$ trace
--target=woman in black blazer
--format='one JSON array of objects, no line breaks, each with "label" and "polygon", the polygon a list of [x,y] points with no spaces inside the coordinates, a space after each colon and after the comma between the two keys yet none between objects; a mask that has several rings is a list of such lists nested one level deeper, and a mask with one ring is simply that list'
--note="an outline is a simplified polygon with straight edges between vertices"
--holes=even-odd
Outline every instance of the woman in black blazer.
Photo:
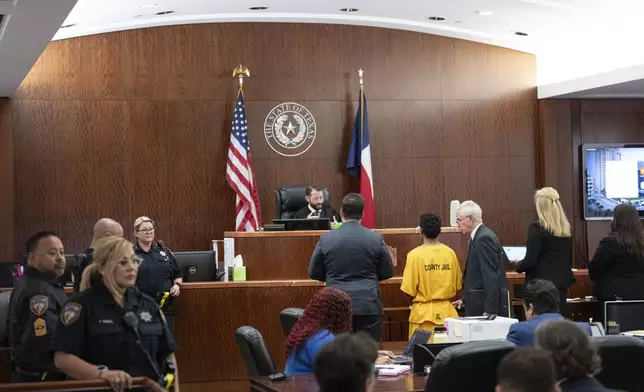
[{"label": "woman in black blazer", "polygon": [[611,233],[600,241],[594,256],[589,265],[589,271],[590,279],[594,282],[593,293],[600,301],[607,301],[619,299],[629,300],[644,299],[644,233],[637,210],[631,204],[621,204],[615,207],[613,220],[611,226]]},{"label": "woman in black blazer", "polygon": [[560,300],[559,313],[564,315],[566,307],[567,291],[574,279],[572,268],[572,240],[571,227],[559,200],[559,195],[556,190],[550,187],[539,189],[535,194],[535,203],[538,219],[529,225],[526,243],[527,250],[525,258],[517,263],[515,269],[519,273],[525,273],[525,283],[538,279],[548,280],[558,288]]}]

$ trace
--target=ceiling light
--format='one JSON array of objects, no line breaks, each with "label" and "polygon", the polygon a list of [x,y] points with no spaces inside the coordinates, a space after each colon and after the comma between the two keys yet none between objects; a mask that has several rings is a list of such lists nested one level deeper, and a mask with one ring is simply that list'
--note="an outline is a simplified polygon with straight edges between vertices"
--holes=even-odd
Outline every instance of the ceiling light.
[{"label": "ceiling light", "polygon": [[444,21],[445,19],[444,17],[436,16],[433,16],[426,18],[433,21]]},{"label": "ceiling light", "polygon": [[492,16],[493,14],[493,12],[491,11],[478,11],[477,14],[481,16]]},{"label": "ceiling light", "polygon": [[139,8],[152,8],[160,6],[157,4],[143,4],[145,5],[140,5]]},{"label": "ceiling light", "polygon": [[157,12],[156,15],[165,15],[174,13],[176,11],[160,11],[162,12]]},{"label": "ceiling light", "polygon": [[248,9],[255,11],[264,10],[268,9],[268,7],[264,6],[253,6],[255,7],[251,7]]},{"label": "ceiling light", "polygon": [[71,24],[67,24],[60,27],[61,29],[64,28],[69,28],[77,25],[77,23],[73,23]]},{"label": "ceiling light", "polygon": [[344,8],[340,9],[340,11],[345,12],[355,12],[359,11],[358,9],[354,8]]},{"label": "ceiling light", "polygon": [[513,33],[516,35],[519,36],[528,36],[528,34],[523,32],[517,31]]}]

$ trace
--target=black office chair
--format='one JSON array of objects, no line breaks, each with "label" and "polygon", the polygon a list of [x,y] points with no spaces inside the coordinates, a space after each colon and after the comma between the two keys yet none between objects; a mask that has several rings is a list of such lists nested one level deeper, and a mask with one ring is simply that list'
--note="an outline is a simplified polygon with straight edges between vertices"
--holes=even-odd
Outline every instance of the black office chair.
[{"label": "black office chair", "polygon": [[598,381],[608,388],[626,391],[641,391],[643,383],[642,380],[642,374],[644,374],[644,342],[638,338],[627,336],[602,336],[590,338],[597,348],[602,361],[602,370],[595,376]]},{"label": "black office chair", "polygon": [[274,363],[271,358],[262,336],[255,328],[248,326],[242,326],[235,331],[236,342],[238,346],[250,377],[257,377],[268,376],[276,372]]},{"label": "black office chair", "polygon": [[493,392],[497,383],[496,378],[496,369],[502,358],[516,348],[514,344],[504,340],[491,340],[470,342],[455,346],[446,348],[439,353],[433,363],[425,388],[426,392],[442,391],[459,392]]},{"label": "black office chair", "polygon": [[[308,204],[305,198],[307,185],[292,185],[278,188],[275,192],[276,198],[276,219],[291,219],[295,218],[295,213]],[[323,207],[331,207],[331,200],[329,192],[327,188],[323,188],[322,191],[324,198]]]},{"label": "black office chair", "polygon": [[302,315],[305,309],[297,308],[286,308],[280,312],[280,322],[284,335],[287,336],[289,335],[296,322],[297,322]]},{"label": "black office chair", "polygon": [[7,290],[9,291],[0,292],[0,347],[5,347],[9,346],[7,326],[8,326],[8,318],[10,297],[12,292],[11,290]]}]

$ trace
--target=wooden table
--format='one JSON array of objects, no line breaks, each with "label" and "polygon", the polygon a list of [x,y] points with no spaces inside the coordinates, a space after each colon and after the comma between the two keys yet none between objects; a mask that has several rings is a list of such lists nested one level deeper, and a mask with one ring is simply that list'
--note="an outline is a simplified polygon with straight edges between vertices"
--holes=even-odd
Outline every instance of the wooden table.
[{"label": "wooden table", "polygon": [[[290,376],[286,382],[271,382],[267,377],[253,378],[251,380],[250,390],[254,392],[318,392],[318,385],[313,375],[305,375],[301,376]],[[424,391],[427,378],[425,375],[416,375],[411,374],[397,377],[377,377],[373,392],[401,392]]]},{"label": "wooden table", "polygon": [[[308,279],[308,267],[311,256],[320,236],[328,231],[296,231],[264,232],[224,232],[224,238],[234,240],[234,255],[242,255],[246,269],[246,277],[247,281],[261,280]],[[402,276],[406,260],[407,253],[416,247],[422,245],[422,238],[415,228],[402,228],[400,229],[376,229],[375,231],[383,235],[386,243],[395,250],[396,255],[394,276]],[[439,240],[454,250],[463,269],[467,244],[467,236],[463,235],[458,228],[450,227],[443,227]]]}]

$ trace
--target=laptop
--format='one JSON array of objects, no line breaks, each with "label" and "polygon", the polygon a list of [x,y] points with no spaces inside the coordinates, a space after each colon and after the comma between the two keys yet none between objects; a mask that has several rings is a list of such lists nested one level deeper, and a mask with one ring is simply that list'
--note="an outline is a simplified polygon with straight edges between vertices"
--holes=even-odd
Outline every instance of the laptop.
[{"label": "laptop", "polygon": [[418,344],[427,344],[433,332],[421,329],[416,329],[410,339],[403,355],[396,357],[392,360],[393,364],[411,364],[413,357],[413,347]]}]

